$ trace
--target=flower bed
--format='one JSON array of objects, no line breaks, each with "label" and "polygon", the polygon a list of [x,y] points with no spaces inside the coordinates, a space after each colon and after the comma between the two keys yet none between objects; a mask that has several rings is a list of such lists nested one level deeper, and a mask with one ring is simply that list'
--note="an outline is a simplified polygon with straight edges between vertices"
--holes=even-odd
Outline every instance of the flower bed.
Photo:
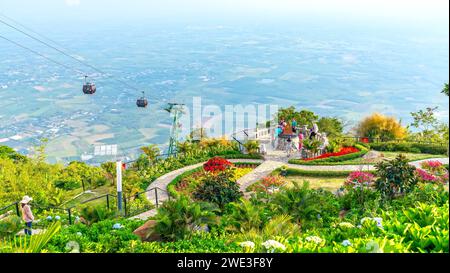
[{"label": "flower bed", "polygon": [[345,155],[360,152],[358,151],[361,151],[354,147],[343,147],[339,152],[331,153],[327,153],[323,154],[320,156],[312,158],[304,159],[304,161],[310,161],[332,157],[336,157]]},{"label": "flower bed", "polygon": [[[180,196],[180,194],[186,194],[190,195],[194,189],[198,186],[200,181],[205,174],[204,166],[202,166],[184,173],[175,178],[168,186],[167,188],[169,195],[176,198]],[[235,178],[236,180],[247,174],[257,167],[260,163],[254,163],[241,162],[233,164],[234,168]]]},{"label": "flower bed", "polygon": [[353,147],[342,148],[339,152],[335,153],[327,153],[315,158],[307,159],[293,159],[289,160],[289,164],[306,165],[328,165],[331,163],[341,162],[356,159],[364,156],[369,150],[362,145],[357,144]]}]

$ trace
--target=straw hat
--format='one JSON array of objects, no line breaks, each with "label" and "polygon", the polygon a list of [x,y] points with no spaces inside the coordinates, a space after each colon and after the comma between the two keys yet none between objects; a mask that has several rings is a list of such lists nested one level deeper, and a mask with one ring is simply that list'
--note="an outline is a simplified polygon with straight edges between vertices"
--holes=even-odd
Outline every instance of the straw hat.
[{"label": "straw hat", "polygon": [[22,200],[21,199],[20,203],[25,204],[26,204],[33,200],[32,198],[26,195],[27,196],[24,196]]}]

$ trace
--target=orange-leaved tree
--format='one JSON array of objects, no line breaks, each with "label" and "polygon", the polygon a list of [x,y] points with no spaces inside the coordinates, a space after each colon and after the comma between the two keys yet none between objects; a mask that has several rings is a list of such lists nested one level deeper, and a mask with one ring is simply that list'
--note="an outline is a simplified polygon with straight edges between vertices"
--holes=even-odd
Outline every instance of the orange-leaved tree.
[{"label": "orange-leaved tree", "polygon": [[383,115],[378,113],[374,113],[361,121],[358,125],[356,129],[357,133],[360,137],[367,137],[372,139],[375,138],[379,138],[384,141],[396,139],[402,139],[406,137],[407,131],[396,118]]}]

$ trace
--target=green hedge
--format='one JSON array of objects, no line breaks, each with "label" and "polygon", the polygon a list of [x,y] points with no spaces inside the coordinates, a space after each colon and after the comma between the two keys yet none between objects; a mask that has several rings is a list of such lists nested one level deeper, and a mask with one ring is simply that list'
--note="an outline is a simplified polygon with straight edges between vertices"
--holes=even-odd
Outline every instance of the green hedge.
[{"label": "green hedge", "polygon": [[261,155],[257,154],[227,154],[229,155],[220,156],[226,159],[254,159],[258,160],[261,159],[261,160],[265,158]]},{"label": "green hedge", "polygon": [[361,150],[358,152],[345,155],[326,158],[309,161],[305,161],[301,159],[292,159],[288,161],[290,164],[305,165],[327,165],[333,163],[348,161],[362,157],[369,151],[365,146],[356,143],[355,148]]},{"label": "green hedge", "polygon": [[[355,172],[353,171],[322,171],[304,170],[289,168],[287,170],[287,176],[293,176],[314,177],[348,177],[350,173]],[[281,168],[277,168],[272,174],[278,174],[281,172]],[[375,171],[370,171],[370,173],[375,173]]]},{"label": "green hedge", "polygon": [[399,152],[420,153],[438,155],[443,155],[447,154],[447,147],[443,145],[431,144],[427,144],[408,142],[384,142],[382,143],[371,143],[370,145],[371,149],[379,151]]}]

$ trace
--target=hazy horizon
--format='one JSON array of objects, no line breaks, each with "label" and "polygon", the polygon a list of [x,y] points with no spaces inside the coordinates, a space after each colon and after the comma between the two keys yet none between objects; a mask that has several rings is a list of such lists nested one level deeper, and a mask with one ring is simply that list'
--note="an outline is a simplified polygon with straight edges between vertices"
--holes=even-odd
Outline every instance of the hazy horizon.
[{"label": "hazy horizon", "polygon": [[439,105],[437,115],[440,121],[449,122],[448,100],[439,92],[448,80],[449,46],[448,1],[436,0],[357,1],[353,0],[332,1],[278,0],[171,0],[167,1],[45,0],[41,1],[1,0],[0,12],[53,39],[87,62],[145,91],[151,99],[149,109],[136,109],[135,100],[140,93],[120,85],[5,26],[0,24],[0,34],[92,75],[98,86],[98,92],[93,96],[82,96],[80,89],[83,78],[0,39],[0,142],[24,151],[44,135],[50,138],[49,151],[52,158],[71,158],[92,150],[92,144],[118,144],[127,153],[149,143],[165,144],[169,133],[170,117],[160,110],[167,101],[172,99],[189,104],[194,96],[201,96],[205,104],[215,104],[221,107],[227,104],[275,104],[284,107],[292,105],[312,110],[322,116],[336,116],[353,123],[374,111],[396,116],[406,125],[411,121],[410,112]]}]

